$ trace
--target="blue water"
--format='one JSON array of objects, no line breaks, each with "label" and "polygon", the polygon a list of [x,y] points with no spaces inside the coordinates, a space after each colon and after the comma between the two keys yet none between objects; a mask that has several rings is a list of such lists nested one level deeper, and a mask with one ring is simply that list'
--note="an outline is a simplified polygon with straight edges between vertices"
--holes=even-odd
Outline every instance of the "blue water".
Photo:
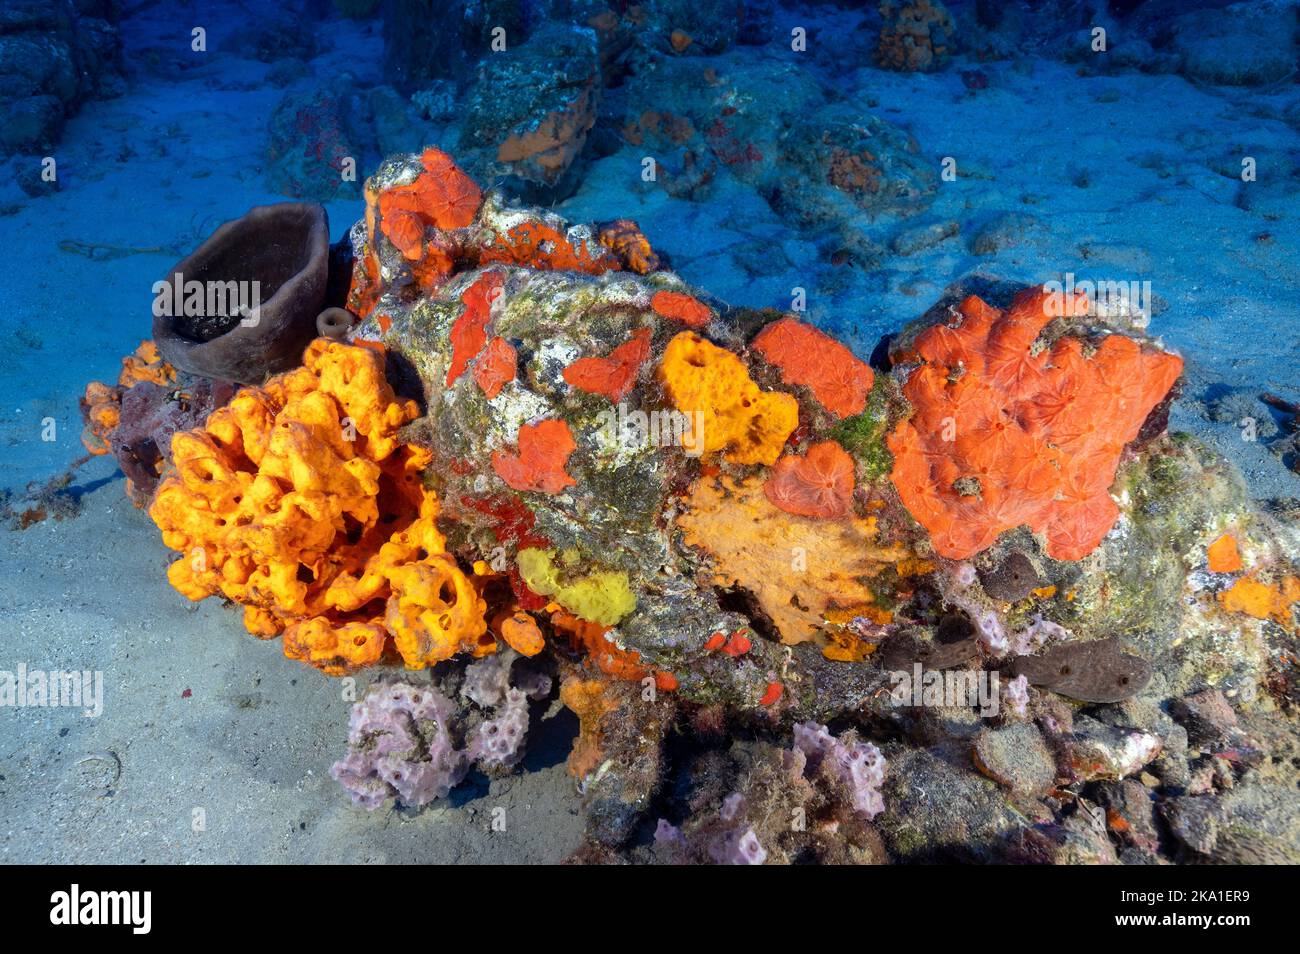
[{"label": "blue water", "polygon": [[[868,355],[881,336],[923,313],[949,285],[977,273],[1030,284],[1063,277],[1149,281],[1155,304],[1150,330],[1188,358],[1187,381],[1174,423],[1203,434],[1239,461],[1260,497],[1295,494],[1299,486],[1278,455],[1238,439],[1234,424],[1208,420],[1202,399],[1231,389],[1300,399],[1296,375],[1300,244],[1300,93],[1294,68],[1278,77],[1268,72],[1277,34],[1293,24],[1294,4],[1156,4],[1131,1],[1108,6],[1106,52],[1089,50],[1090,29],[1060,14],[1069,4],[1039,4],[1031,15],[1008,3],[1001,23],[989,25],[974,3],[952,3],[954,50],[933,73],[879,69],[873,54],[882,23],[873,5],[784,3],[723,30],[718,52],[700,53],[722,15],[706,4],[656,3],[604,95],[569,189],[546,200],[572,222],[631,217],[688,281],[733,304],[787,308],[801,288],[811,318]],[[437,144],[457,156],[476,75],[489,56],[509,56],[549,21],[583,21],[606,5],[593,2],[519,3],[502,52],[467,45],[453,74],[405,88],[385,70],[384,4],[360,19],[344,18],[331,3],[156,3],[132,2],[116,27],[121,45],[120,95],[81,102],[56,144],[8,157],[0,184],[0,232],[9,263],[0,273],[0,324],[11,347],[0,369],[0,487],[14,489],[57,472],[80,454],[77,401],[88,379],[113,380],[121,357],[149,334],[151,285],[219,223],[257,204],[291,199],[268,158],[269,123],[281,100],[329,90],[343,98],[400,105],[382,133],[372,119],[350,138],[361,180],[387,150]],[[932,190],[910,214],[855,205],[817,179],[825,168],[801,161],[799,124],[832,113],[838,123],[882,121],[915,146],[909,158],[932,179]],[[649,107],[696,118],[694,147],[713,171],[698,195],[680,195],[640,177],[650,147],[622,134]],[[1187,16],[1269,25],[1244,56],[1238,35],[1225,28],[1220,53],[1170,38]],[[706,134],[715,121],[734,126],[770,167],[763,175],[725,159],[732,144]],[[17,185],[48,157],[57,161],[57,191],[30,197]],[[325,200],[336,241],[362,213],[356,196]],[[1266,74],[1237,83],[1208,81],[1205,71],[1220,61]],[[410,96],[433,89],[449,97],[450,109],[420,116]],[[678,21],[701,37],[679,55],[666,38]],[[115,479],[115,467],[104,458],[82,471],[86,481]],[[452,4],[472,21],[477,5]],[[194,50],[195,28],[204,30],[204,50]],[[802,29],[806,48],[791,49]]]}]

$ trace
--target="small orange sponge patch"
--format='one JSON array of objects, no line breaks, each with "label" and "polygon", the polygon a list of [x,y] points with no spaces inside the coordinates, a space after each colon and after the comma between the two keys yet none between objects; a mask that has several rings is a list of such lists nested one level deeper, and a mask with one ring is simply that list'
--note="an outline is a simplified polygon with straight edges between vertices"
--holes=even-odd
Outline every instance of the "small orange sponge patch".
[{"label": "small orange sponge patch", "polygon": [[563,375],[566,382],[577,389],[606,397],[612,402],[618,402],[628,394],[634,385],[640,368],[650,354],[650,329],[642,328],[636,330],[630,340],[613,349],[607,357],[586,357],[577,359],[565,368]]},{"label": "small orange sponge patch", "polygon": [[684,293],[668,291],[658,291],[651,297],[651,308],[661,316],[676,320],[689,327],[700,328],[707,324],[711,316],[710,309],[694,297]]},{"label": "small orange sponge patch", "polygon": [[450,331],[452,354],[445,384],[450,388],[484,347],[488,338],[487,328],[491,320],[492,304],[500,294],[503,283],[502,276],[495,272],[486,272],[474,281],[460,297],[465,307],[462,313],[453,324]]},{"label": "small orange sponge patch", "polygon": [[486,397],[490,400],[496,397],[505,385],[516,378],[518,357],[514,347],[502,337],[493,337],[476,360],[473,371],[473,377]]},{"label": "small orange sponge patch", "polygon": [[1113,525],[1119,511],[1108,492],[1125,445],[1136,438],[1149,412],[1165,397],[1182,371],[1182,359],[1117,334],[1105,337],[1091,350],[1079,338],[1061,337],[1050,347],[1034,347],[1038,335],[1054,317],[1081,314],[1087,303],[1082,296],[1055,308],[1046,292],[1032,291],[1020,294],[1005,313],[972,296],[961,302],[957,326],[935,325],[916,337],[915,354],[923,363],[910,373],[903,390],[914,411],[889,434],[888,445],[894,456],[892,479],[906,508],[930,533],[934,549],[945,558],[964,559],[989,547],[1001,532],[1023,525],[1046,535],[1048,556],[1077,561],[1093,551]]},{"label": "small orange sponge patch", "polygon": [[844,345],[810,325],[788,318],[782,318],[766,326],[754,340],[753,347],[766,361],[780,369],[784,383],[809,387],[817,401],[834,415],[841,418],[860,414],[865,408],[874,377],[871,367],[860,360]]},{"label": "small orange sponge patch", "polygon": [[1218,600],[1226,611],[1248,615],[1257,619],[1270,619],[1290,630],[1294,629],[1293,607],[1300,601],[1300,578],[1287,576],[1275,584],[1269,584],[1247,576],[1239,579],[1229,588],[1218,594]]},{"label": "small orange sponge patch", "polygon": [[1207,550],[1207,562],[1209,571],[1217,573],[1229,573],[1238,572],[1243,569],[1243,562],[1235,538],[1230,534],[1224,534],[1212,543]]},{"label": "small orange sponge patch", "polygon": [[555,494],[576,483],[564,468],[576,446],[567,422],[557,418],[543,420],[534,425],[525,424],[520,428],[517,439],[518,451],[514,453],[503,450],[494,451],[492,457],[493,470],[514,490]]},{"label": "small orange sponge patch", "polygon": [[853,459],[836,441],[828,440],[811,446],[805,456],[786,455],[779,460],[764,485],[765,496],[776,506],[789,513],[813,518],[836,518],[844,516],[849,510],[855,483],[855,469]]},{"label": "small orange sponge patch", "polygon": [[115,388],[94,380],[88,384],[81,402],[86,425],[81,436],[82,443],[92,455],[103,455],[109,452],[109,436],[119,425],[123,392],[138,383],[149,382],[164,387],[175,382],[176,370],[163,360],[153,340],[141,341],[135,352],[122,359],[122,368]]},{"label": "small orange sponge patch", "polygon": [[696,422],[702,430],[702,447],[705,452],[723,451],[727,460],[739,464],[774,464],[787,440],[798,424],[798,402],[789,394],[761,390],[751,378],[746,365],[737,355],[706,340],[693,332],[681,332],[671,340],[664,352],[659,369],[659,378],[672,404],[693,420],[689,440],[701,443],[701,434],[696,433]]}]

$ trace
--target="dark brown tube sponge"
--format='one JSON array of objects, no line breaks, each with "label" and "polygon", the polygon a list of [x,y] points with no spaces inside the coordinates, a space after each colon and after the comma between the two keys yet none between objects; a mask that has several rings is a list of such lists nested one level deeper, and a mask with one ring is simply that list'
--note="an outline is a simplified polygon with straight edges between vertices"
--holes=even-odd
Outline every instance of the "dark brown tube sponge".
[{"label": "dark brown tube sponge", "polygon": [[283,203],[252,208],[241,218],[223,224],[189,256],[175,266],[155,288],[153,337],[165,360],[179,369],[207,377],[260,385],[267,376],[298,366],[306,346],[317,334],[316,318],[324,308],[329,270],[329,230],[326,209],[315,203]]}]

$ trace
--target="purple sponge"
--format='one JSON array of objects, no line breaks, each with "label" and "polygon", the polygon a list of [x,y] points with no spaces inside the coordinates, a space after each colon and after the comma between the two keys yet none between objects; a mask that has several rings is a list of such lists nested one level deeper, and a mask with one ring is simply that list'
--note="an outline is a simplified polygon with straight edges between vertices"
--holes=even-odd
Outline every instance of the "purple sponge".
[{"label": "purple sponge", "polygon": [[541,699],[551,692],[550,676],[522,667],[518,673],[512,672],[519,654],[508,649],[467,666],[461,695],[490,714],[468,733],[466,749],[456,749],[451,720],[460,715],[452,701],[433,687],[400,682],[375,683],[353,707],[349,720],[349,752],[329,770],[357,804],[373,811],[394,795],[410,807],[421,807],[445,795],[466,776],[473,763],[486,770],[511,768],[521,760],[529,723],[528,699]]},{"label": "purple sponge", "polygon": [[420,808],[436,798],[445,797],[451,788],[463,780],[469,769],[469,758],[455,747],[449,728],[454,705],[436,689],[397,682],[373,684],[352,710],[349,723],[349,752],[331,767],[330,773],[348,792],[356,803],[373,810],[394,794],[406,805]]},{"label": "purple sponge", "polygon": [[853,808],[870,819],[884,810],[884,803],[879,789],[884,780],[886,761],[876,745],[851,739],[847,743],[830,734],[826,726],[810,721],[794,725],[795,750],[802,753],[806,760],[805,775],[811,776],[820,771],[837,779],[848,791]]}]

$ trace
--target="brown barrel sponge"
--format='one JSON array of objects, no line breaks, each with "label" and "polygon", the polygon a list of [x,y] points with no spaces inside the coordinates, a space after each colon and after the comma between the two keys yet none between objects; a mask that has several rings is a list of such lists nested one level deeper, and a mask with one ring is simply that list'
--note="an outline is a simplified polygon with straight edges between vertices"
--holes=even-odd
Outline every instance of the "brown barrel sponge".
[{"label": "brown barrel sponge", "polygon": [[155,289],[153,337],[165,361],[189,373],[247,384],[261,384],[267,376],[299,366],[305,346],[317,335],[316,319],[324,307],[328,282],[329,228],[325,208],[315,203],[283,203],[253,207],[241,218],[224,223],[190,255],[171,269]]}]

